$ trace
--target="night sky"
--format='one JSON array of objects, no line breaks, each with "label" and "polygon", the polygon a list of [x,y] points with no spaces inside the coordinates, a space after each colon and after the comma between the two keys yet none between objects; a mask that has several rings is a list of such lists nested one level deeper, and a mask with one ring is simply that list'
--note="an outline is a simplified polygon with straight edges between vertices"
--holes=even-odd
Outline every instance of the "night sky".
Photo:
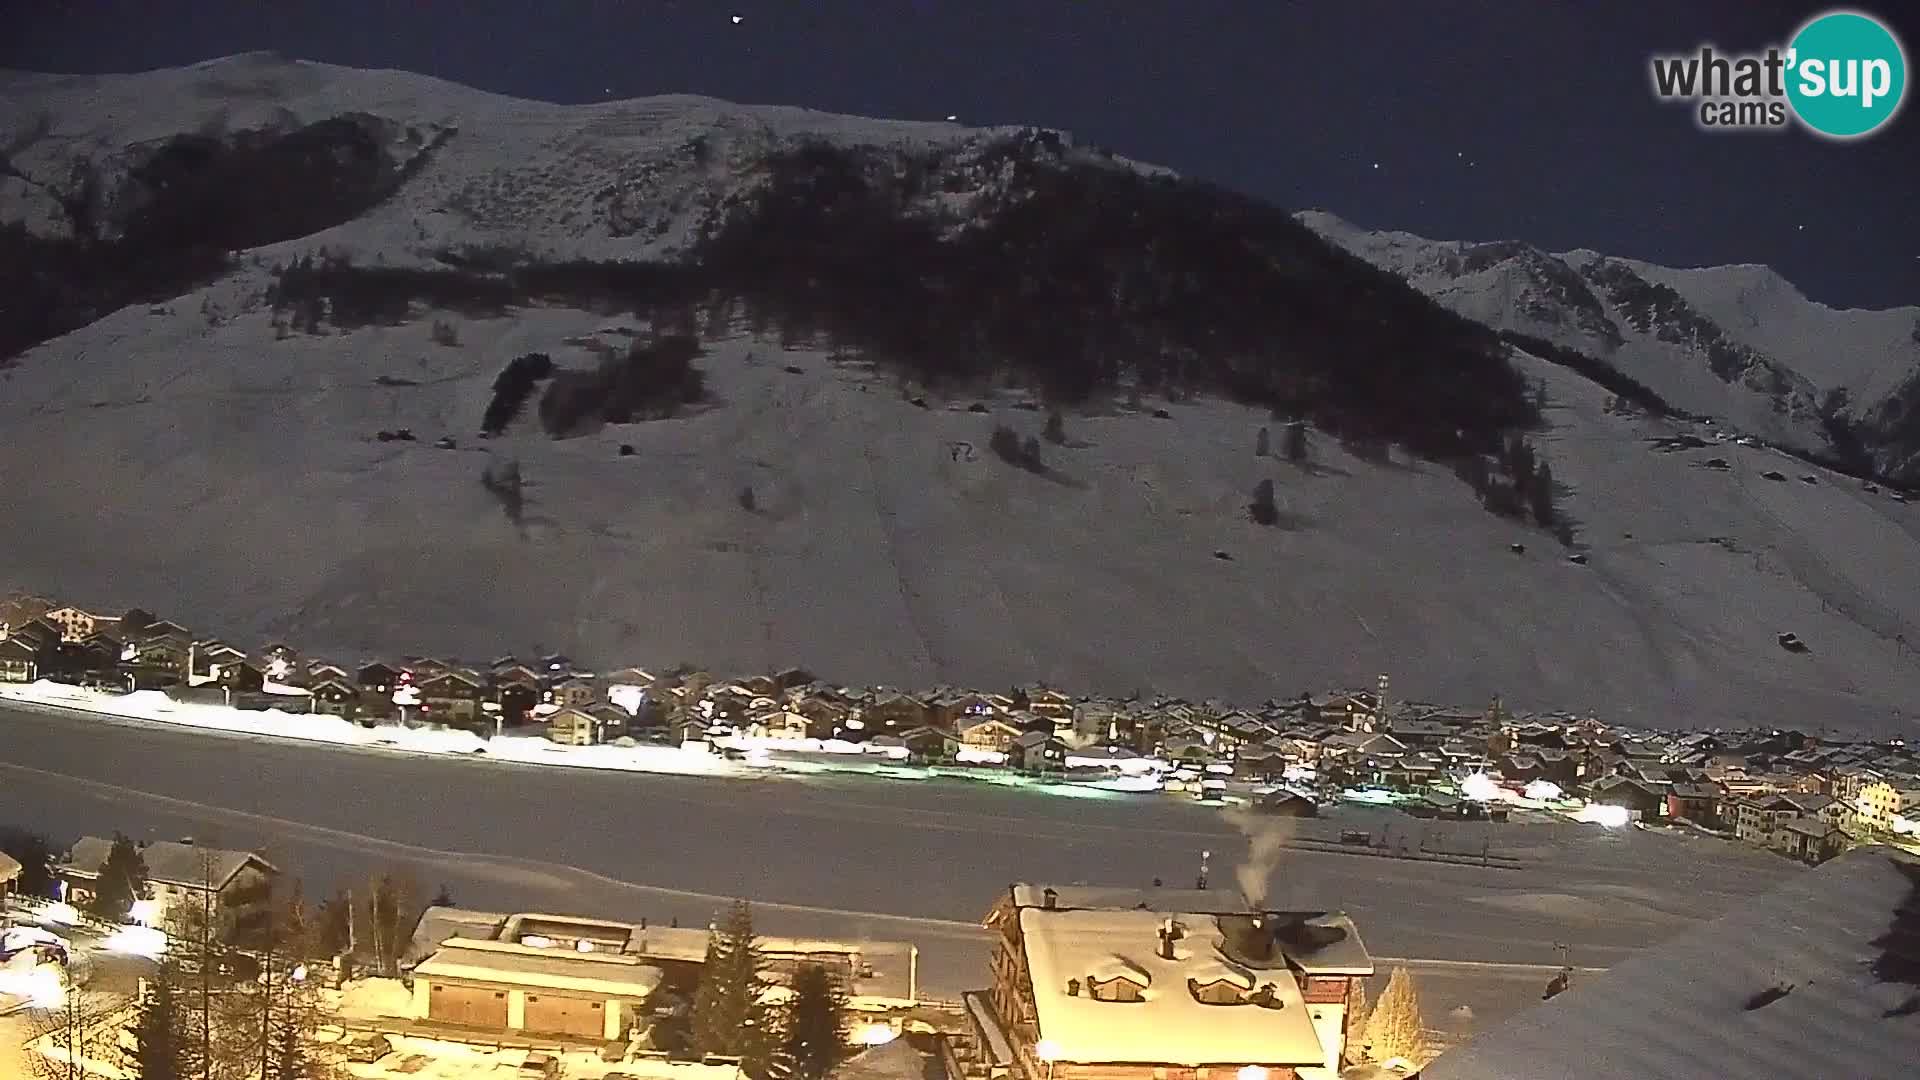
[{"label": "night sky", "polygon": [[1363,0],[1287,3],[1282,0],[792,0],[602,0],[433,0],[307,3],[294,0],[19,0],[4,21],[0,66],[67,72],[137,71],[259,49],[341,64],[412,69],[507,94],[567,102],[679,92],[878,116],[1057,126],[1119,152],[1299,208],[1322,207],[1366,225],[1446,238],[1526,240],[1554,250],[1584,247],[1676,265],[1771,263],[1815,298],[1843,307],[1920,303],[1920,25],[1920,3],[1886,0],[1863,7],[1895,25],[1909,54],[1907,105],[1891,125],[1863,142],[1831,143],[1803,134],[1702,134],[1683,106],[1661,106],[1651,97],[1646,63],[1651,52],[1691,52],[1704,42],[1736,52],[1783,44],[1804,19],[1833,5],[1733,0],[1694,3]]}]

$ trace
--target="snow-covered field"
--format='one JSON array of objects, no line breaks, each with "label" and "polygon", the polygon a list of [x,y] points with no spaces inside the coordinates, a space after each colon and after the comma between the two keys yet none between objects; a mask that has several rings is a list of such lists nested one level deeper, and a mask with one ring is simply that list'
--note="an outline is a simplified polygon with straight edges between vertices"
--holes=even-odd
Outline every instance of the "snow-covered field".
[{"label": "snow-covered field", "polygon": [[[374,654],[435,654],[482,662],[506,650],[560,649],[594,665],[695,663],[729,673],[802,665],[834,681],[993,687],[1039,679],[1076,691],[1155,690],[1252,702],[1391,676],[1404,696],[1476,704],[1498,693],[1516,708],[1562,708],[1645,725],[1776,724],[1861,732],[1910,730],[1920,695],[1920,664],[1902,640],[1920,641],[1920,509],[1863,494],[1856,484],[1751,447],[1656,455],[1644,441],[1671,427],[1605,414],[1599,389],[1552,365],[1528,364],[1552,398],[1544,443],[1589,564],[1573,566],[1544,535],[1486,515],[1446,470],[1419,462],[1365,465],[1319,439],[1310,469],[1252,455],[1263,414],[1211,400],[1170,405],[1170,420],[1110,408],[1067,418],[1068,446],[1045,446],[1048,477],[1005,467],[985,447],[995,421],[1037,434],[1043,419],[1002,393],[914,407],[888,377],[742,337],[715,343],[704,361],[716,402],[697,414],[554,443],[523,423],[501,440],[474,439],[493,378],[513,356],[540,350],[573,367],[594,362],[578,344],[622,320],[566,309],[523,310],[494,321],[453,320],[461,345],[434,345],[429,323],[277,340],[263,302],[272,263],[321,246],[399,265],[450,245],[503,243],[570,257],[630,257],[674,250],[702,209],[754,179],[767,146],[808,133],[861,143],[960,144],[989,134],[955,125],[888,122],[677,97],[566,107],[508,99],[404,72],[368,72],[250,55],[133,76],[0,75],[13,109],[0,122],[20,170],[51,177],[80,155],[112,173],[134,144],[182,132],[294,126],[356,110],[389,119],[408,154],[454,132],[395,197],[362,219],[248,255],[233,277],[166,305],[128,308],[31,351],[0,373],[0,418],[14,448],[0,457],[0,583],[106,609],[140,605],[242,644],[280,637],[343,662]],[[528,485],[527,518],[515,525],[478,482],[486,463],[517,457]],[[1753,332],[1806,344],[1836,333],[1827,315],[1756,313]],[[6,215],[56,230],[46,198],[11,180],[0,185]],[[1281,525],[1253,526],[1244,505],[1262,478],[1275,481]],[[1751,290],[1686,286],[1705,305],[1738,308]],[[669,227],[620,236],[636,213]],[[379,442],[376,432],[403,426],[419,442]],[[699,135],[713,139],[709,165],[687,147]],[[1871,382],[1884,363],[1832,373]],[[1782,632],[1809,643],[1800,656],[1775,644]],[[1730,458],[1728,473],[1698,467],[1710,455]]]},{"label": "snow-covered field", "polygon": [[[376,868],[401,867],[430,891],[444,881],[460,904],[487,910],[544,910],[701,926],[728,897],[749,897],[765,933],[914,942],[922,949],[922,984],[943,997],[984,980],[989,943],[977,920],[1012,880],[1187,885],[1209,850],[1215,887],[1232,887],[1249,842],[1218,810],[1153,796],[1062,798],[1014,787],[820,777],[761,782],[577,769],[530,769],[480,758],[354,753],[289,740],[241,738],[0,709],[0,778],[5,820],[65,839],[121,829],[137,837],[260,847],[303,879],[309,897],[360,884]],[[1348,909],[1374,954],[1462,962],[1433,967],[1435,993],[1459,994],[1481,1014],[1496,996],[1510,1007],[1536,995],[1546,975],[1519,965],[1560,963],[1555,942],[1570,942],[1576,966],[1605,967],[1800,871],[1780,857],[1709,838],[1575,824],[1423,823],[1386,810],[1346,806],[1312,828],[1437,831],[1436,845],[1479,851],[1481,842],[1527,863],[1519,871],[1292,849],[1283,851],[1268,890],[1275,905]]]},{"label": "snow-covered field", "polygon": [[[8,373],[0,420],[30,452],[0,457],[0,555],[11,581],[92,605],[140,605],[241,642],[283,636],[322,656],[423,653],[481,658],[541,646],[604,665],[693,663],[740,672],[799,664],[840,681],[999,686],[1036,679],[1088,691],[1160,690],[1251,701],[1391,674],[1410,697],[1596,711],[1613,720],[1654,724],[1774,723],[1856,730],[1905,729],[1920,698],[1920,666],[1895,637],[1920,641],[1920,509],[1873,497],[1759,448],[1656,454],[1643,441],[1669,428],[1603,413],[1601,390],[1547,364],[1535,365],[1553,400],[1545,443],[1590,562],[1573,566],[1548,538],[1485,514],[1450,474],[1420,462],[1365,465],[1318,439],[1310,469],[1252,455],[1263,414],[1211,400],[1171,406],[1172,420],[1118,412],[1068,417],[1069,446],[1046,448],[1050,478],[1005,467],[985,447],[994,421],[1037,433],[1042,417],[994,397],[991,416],[965,411],[970,398],[917,409],[872,371],[743,339],[714,344],[705,360],[715,408],[556,443],[523,422],[501,440],[473,439],[494,376],[513,355],[549,350],[563,366],[590,362],[566,342],[620,322],[561,308],[457,325],[462,346],[434,346],[423,324],[275,341],[266,311],[244,310],[222,325],[128,309],[32,352]],[[527,518],[515,527],[478,481],[486,462],[516,456],[528,483]],[[1243,505],[1259,478],[1275,480],[1282,526],[1251,525]],[[378,429],[411,427],[418,443],[376,442]],[[1813,650],[1792,656],[1774,641],[1793,631]],[[1708,453],[1732,458],[1730,474],[1697,467]],[[735,495],[751,484],[759,509],[743,511]],[[1781,485],[1757,477],[1775,467],[1797,479]],[[234,283],[213,291],[238,308]]]}]

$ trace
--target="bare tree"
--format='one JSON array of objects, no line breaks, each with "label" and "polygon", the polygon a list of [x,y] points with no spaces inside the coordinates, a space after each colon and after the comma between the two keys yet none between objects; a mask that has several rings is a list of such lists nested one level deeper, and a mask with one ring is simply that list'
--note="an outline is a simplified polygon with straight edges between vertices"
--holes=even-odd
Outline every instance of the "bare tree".
[{"label": "bare tree", "polygon": [[33,1010],[28,1014],[29,1038],[24,1042],[29,1069],[41,1080],[90,1080],[82,1061],[116,1057],[114,1033],[118,1027],[113,1022],[119,1011],[113,998],[106,994],[90,992],[76,986],[68,986],[59,1005],[50,1008]]}]

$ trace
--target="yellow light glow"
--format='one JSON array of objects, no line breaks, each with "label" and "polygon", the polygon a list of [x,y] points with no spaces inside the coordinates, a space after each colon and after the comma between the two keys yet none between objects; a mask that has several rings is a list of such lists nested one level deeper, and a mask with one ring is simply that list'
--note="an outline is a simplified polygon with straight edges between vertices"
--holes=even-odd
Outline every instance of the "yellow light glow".
[{"label": "yellow light glow", "polygon": [[1042,1061],[1054,1061],[1058,1059],[1059,1049],[1058,1045],[1053,1039],[1042,1039],[1035,1045],[1035,1054]]}]

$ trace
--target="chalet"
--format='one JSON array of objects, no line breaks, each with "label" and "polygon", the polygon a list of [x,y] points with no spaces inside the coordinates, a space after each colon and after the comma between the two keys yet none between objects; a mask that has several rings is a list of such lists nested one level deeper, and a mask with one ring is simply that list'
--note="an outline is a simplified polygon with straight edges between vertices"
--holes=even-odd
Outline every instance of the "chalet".
[{"label": "chalet", "polygon": [[920,763],[950,761],[962,746],[961,738],[950,731],[930,725],[921,726],[898,732],[896,736],[908,750],[911,760]]},{"label": "chalet", "polygon": [[1711,781],[1676,783],[1667,789],[1667,816],[1677,820],[1684,820],[1708,826],[1717,826],[1720,821],[1720,806],[1725,796],[1723,787]]},{"label": "chalet", "polygon": [[1072,720],[1074,705],[1073,699],[1065,693],[1040,685],[1023,687],[1020,697],[1024,697],[1028,711],[1056,722]]},{"label": "chalet", "polygon": [[310,685],[329,679],[338,679],[352,683],[353,674],[340,665],[318,660],[308,662],[305,672],[306,685]]},{"label": "chalet", "polygon": [[401,672],[411,676],[413,682],[417,684],[452,670],[454,666],[444,661],[429,657],[409,657],[401,666]]},{"label": "chalet", "polygon": [[929,714],[926,705],[915,697],[894,691],[878,691],[870,701],[860,706],[855,717],[863,722],[865,730],[872,732],[904,730],[927,723]]},{"label": "chalet", "polygon": [[21,641],[37,650],[50,648],[63,640],[60,628],[40,618],[34,618],[11,626],[5,640]]},{"label": "chalet", "polygon": [[853,718],[851,705],[831,691],[802,688],[784,694],[786,711],[799,715],[807,721],[809,731],[816,737],[834,737],[848,730],[848,721]]},{"label": "chalet", "polygon": [[566,706],[546,716],[548,738],[563,745],[581,746],[596,745],[605,741],[601,718],[582,708]]},{"label": "chalet", "polygon": [[988,696],[978,693],[947,690],[928,695],[925,700],[927,723],[948,730],[957,730],[962,723],[970,719],[992,715],[996,711]]},{"label": "chalet", "polygon": [[600,701],[588,706],[586,710],[600,721],[603,740],[610,741],[627,736],[632,726],[633,717],[625,708],[606,701]]},{"label": "chalet", "polygon": [[308,688],[311,698],[313,711],[349,719],[357,719],[360,715],[361,690],[344,677],[332,676],[315,681]]},{"label": "chalet", "polygon": [[963,747],[968,750],[1007,753],[1023,732],[1009,722],[993,716],[984,716],[962,723],[958,732]]},{"label": "chalet", "polygon": [[1055,1080],[1162,1080],[1169,1077],[1262,1076],[1275,1080],[1334,1074],[1345,1056],[1345,1009],[1351,981],[1371,976],[1374,966],[1350,919],[1338,912],[1264,912],[1225,892],[1034,887],[1016,884],[987,917],[987,927],[995,933],[992,990],[967,997],[967,1014],[982,1044],[1005,1046],[1027,1077],[1053,1076]]},{"label": "chalet", "polygon": [[516,680],[494,684],[488,694],[488,701],[496,707],[502,724],[509,727],[524,724],[536,706],[540,705],[543,691],[539,690],[538,681],[526,682]]},{"label": "chalet", "polygon": [[600,688],[593,680],[576,675],[571,675],[551,682],[545,699],[552,704],[583,709],[600,698]]},{"label": "chalet", "polygon": [[1444,775],[1444,761],[1438,754],[1422,751],[1383,760],[1373,769],[1372,781],[1405,791],[1421,791],[1430,787]]},{"label": "chalet", "polygon": [[805,715],[783,708],[776,708],[755,714],[746,725],[746,732],[750,737],[786,741],[799,741],[811,737],[811,722]]},{"label": "chalet", "polygon": [[1314,800],[1295,791],[1280,789],[1260,796],[1253,804],[1256,811],[1263,814],[1286,817],[1318,817],[1318,806]]},{"label": "chalet", "polygon": [[484,681],[478,674],[460,669],[447,669],[438,674],[422,678],[416,675],[414,686],[419,695],[421,712],[430,720],[451,726],[473,726],[480,718],[480,703],[485,695]]},{"label": "chalet", "polygon": [[1014,740],[1009,749],[1010,761],[1015,767],[1032,772],[1055,772],[1063,770],[1068,747],[1064,741],[1047,731],[1024,731]]},{"label": "chalet", "polygon": [[1456,735],[1456,729],[1451,725],[1428,719],[1396,719],[1387,725],[1387,731],[1393,738],[1410,747],[1437,747]]},{"label": "chalet", "polygon": [[264,671],[256,663],[244,658],[225,659],[211,663],[208,672],[214,682],[224,689],[239,692],[257,692],[262,690],[266,680]]},{"label": "chalet", "polygon": [[248,658],[245,651],[215,639],[208,639],[191,643],[190,650],[189,670],[192,675],[214,678],[216,666],[247,662]]},{"label": "chalet", "polygon": [[1798,818],[1786,822],[1775,832],[1771,847],[1782,854],[1811,865],[1816,865],[1843,853],[1849,845],[1849,838],[1841,828],[1819,818]]},{"label": "chalet", "polygon": [[1406,754],[1408,746],[1388,733],[1345,732],[1330,736],[1321,742],[1322,757],[1377,758],[1396,757]]},{"label": "chalet", "polygon": [[132,643],[123,653],[123,659],[142,667],[159,669],[183,676],[187,672],[192,641],[183,635],[165,633],[145,637],[141,640]]},{"label": "chalet", "polygon": [[1666,794],[1656,786],[1635,778],[1616,774],[1603,777],[1588,786],[1588,798],[1594,803],[1625,808],[1643,818],[1652,819],[1664,815],[1667,809]]},{"label": "chalet", "polygon": [[192,642],[192,633],[187,627],[170,620],[161,619],[148,622],[139,628],[133,636],[145,641],[157,637],[175,637],[184,642]]},{"label": "chalet", "polygon": [[383,696],[391,694],[399,684],[401,672],[395,668],[380,662],[371,662],[360,667],[355,677],[360,687],[370,693]]},{"label": "chalet", "polygon": [[35,681],[38,677],[39,650],[28,640],[11,636],[0,643],[0,682],[27,683]]},{"label": "chalet", "polygon": [[[218,906],[223,934],[241,943],[266,930],[271,910],[272,889],[280,871],[255,852],[225,850],[197,845],[189,838],[177,842],[154,842],[138,846],[152,894],[152,908],[135,910],[136,918],[150,926],[162,926],[177,907],[184,904],[201,905],[210,897]],[[89,835],[78,841],[55,868],[66,901],[78,905],[90,897],[114,841]]]},{"label": "chalet", "polygon": [[1291,763],[1287,754],[1275,747],[1262,743],[1241,748],[1233,759],[1234,775],[1239,778],[1256,781],[1264,781],[1282,778]]}]

